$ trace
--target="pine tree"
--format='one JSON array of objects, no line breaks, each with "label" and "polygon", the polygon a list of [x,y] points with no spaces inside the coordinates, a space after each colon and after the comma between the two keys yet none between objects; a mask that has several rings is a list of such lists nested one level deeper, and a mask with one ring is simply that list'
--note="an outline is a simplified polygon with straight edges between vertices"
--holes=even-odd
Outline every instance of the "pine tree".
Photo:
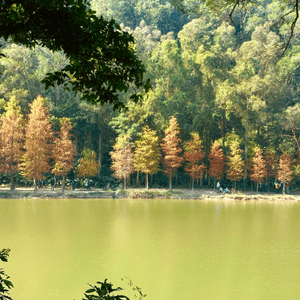
[{"label": "pine tree", "polygon": [[221,180],[223,176],[225,163],[225,159],[223,151],[220,147],[218,141],[215,141],[212,146],[210,152],[208,156],[210,164],[209,173],[209,174],[213,179],[214,177],[214,190],[216,186],[216,180]]},{"label": "pine tree", "polygon": [[60,130],[59,137],[55,138],[54,143],[54,147],[52,155],[55,163],[52,172],[56,175],[62,175],[63,177],[62,190],[65,191],[65,178],[69,171],[70,171],[74,164],[75,148],[73,143],[71,139],[70,131],[72,130],[72,126],[69,119],[63,118],[61,121],[61,126]]},{"label": "pine tree", "polygon": [[78,177],[87,178],[97,175],[99,170],[100,164],[96,162],[96,153],[90,149],[86,148],[84,148],[82,152],[82,157],[78,160],[78,164],[76,168],[76,172],[78,176]]},{"label": "pine tree", "polygon": [[183,164],[184,159],[178,155],[182,152],[182,149],[178,146],[181,140],[178,138],[179,132],[179,127],[176,119],[174,116],[170,116],[169,125],[165,132],[165,136],[163,139],[163,143],[160,144],[165,155],[163,158],[164,173],[168,175],[169,179],[169,189],[172,190],[172,177],[175,170],[179,168]]},{"label": "pine tree", "polygon": [[145,173],[146,177],[145,187],[149,190],[149,184],[148,175],[157,173],[159,170],[160,157],[161,157],[159,145],[157,136],[155,131],[150,129],[148,126],[144,126],[142,134],[141,139],[136,142],[136,146],[134,154],[134,166],[135,170],[140,172]]},{"label": "pine tree", "polygon": [[291,170],[292,168],[292,161],[291,157],[287,153],[283,153],[280,157],[279,164],[279,168],[277,172],[278,178],[282,183],[283,181],[283,194],[285,194],[285,188],[286,182],[290,182],[292,178],[293,171]]},{"label": "pine tree", "polygon": [[244,172],[244,162],[242,159],[241,152],[243,152],[239,149],[239,145],[238,141],[235,140],[231,142],[230,147],[230,154],[228,158],[227,167],[228,165],[227,175],[227,179],[229,179],[233,181],[235,190],[236,192],[236,181],[240,180],[243,176]]},{"label": "pine tree", "polygon": [[185,145],[185,152],[183,156],[187,162],[187,164],[185,168],[185,170],[190,176],[192,180],[192,190],[194,190],[194,178],[198,178],[202,179],[205,168],[204,164],[200,165],[200,161],[203,159],[204,155],[202,151],[203,146],[200,137],[198,133],[191,133],[191,137],[190,141],[186,142]]},{"label": "pine tree", "polygon": [[49,162],[51,147],[50,146],[51,140],[53,135],[51,125],[49,121],[49,115],[45,106],[44,99],[39,95],[32,103],[30,112],[27,123],[25,129],[25,154],[23,155],[21,168],[23,176],[29,179],[33,177],[35,190],[37,189],[37,181],[45,178],[46,177],[42,174],[50,171],[50,167]]},{"label": "pine tree", "polygon": [[0,138],[0,170],[2,173],[6,173],[10,174],[11,179],[10,188],[11,192],[14,188],[14,173],[18,171],[20,167],[20,162],[22,155],[22,151],[24,135],[23,126],[23,118],[21,113],[21,109],[18,102],[14,96],[12,96],[7,104],[5,113],[1,119]]},{"label": "pine tree", "polygon": [[113,148],[114,150],[110,152],[110,153],[112,160],[112,164],[111,169],[114,171],[113,176],[118,179],[123,180],[123,188],[126,189],[126,181],[134,171],[134,164],[133,166],[134,157],[131,145],[128,141],[128,138],[125,136],[119,136],[116,143]]},{"label": "pine tree", "polygon": [[255,154],[252,159],[252,165],[250,177],[251,179],[252,180],[257,183],[257,193],[258,191],[258,185],[263,182],[263,181],[267,174],[266,166],[266,162],[263,157],[261,149],[258,147],[257,146],[254,150]]}]

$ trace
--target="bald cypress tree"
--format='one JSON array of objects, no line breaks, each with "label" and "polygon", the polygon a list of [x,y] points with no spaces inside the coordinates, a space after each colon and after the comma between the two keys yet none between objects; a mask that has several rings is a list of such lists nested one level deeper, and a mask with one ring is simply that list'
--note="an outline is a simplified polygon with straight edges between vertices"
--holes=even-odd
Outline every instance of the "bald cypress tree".
[{"label": "bald cypress tree", "polygon": [[216,186],[216,180],[221,180],[223,176],[225,163],[225,157],[223,151],[220,147],[218,141],[215,141],[212,146],[210,152],[208,156],[210,164],[209,170],[209,174],[213,179],[214,177],[214,190]]},{"label": "bald cypress tree", "polygon": [[54,142],[54,146],[52,156],[55,163],[53,167],[52,172],[56,175],[62,175],[63,177],[62,189],[64,192],[65,186],[65,178],[68,173],[74,165],[75,148],[73,143],[71,139],[70,131],[72,130],[72,126],[69,119],[63,118],[61,121],[61,126],[60,130],[59,137],[55,138]]},{"label": "bald cypress tree", "polygon": [[187,142],[185,144],[185,150],[184,157],[187,163],[185,170],[188,173],[192,180],[192,190],[194,190],[194,182],[195,178],[199,178],[202,179],[205,168],[204,164],[201,164],[201,160],[203,159],[204,155],[202,151],[203,146],[200,137],[198,133],[191,133],[191,139]]},{"label": "bald cypress tree", "polygon": [[135,170],[140,172],[145,173],[146,177],[145,188],[148,189],[149,185],[148,175],[157,173],[159,170],[160,159],[161,155],[157,136],[155,131],[150,129],[148,126],[144,126],[141,138],[136,143],[136,147],[134,153],[134,166]]},{"label": "bald cypress tree", "polygon": [[262,183],[267,174],[266,163],[265,159],[263,158],[261,149],[258,147],[254,149],[255,154],[252,159],[252,165],[250,177],[257,185],[257,193],[258,191],[258,187],[259,183]]},{"label": "bald cypress tree", "polygon": [[293,172],[291,169],[292,169],[292,160],[291,156],[286,153],[283,153],[280,157],[279,164],[279,168],[277,172],[278,177],[278,181],[279,180],[283,182],[283,194],[285,194],[285,187],[286,183],[291,181]]},{"label": "bald cypress tree", "polygon": [[23,118],[19,104],[15,97],[12,96],[7,104],[5,114],[1,117],[0,138],[0,172],[10,174],[11,180],[10,186],[10,190],[14,190],[14,174],[19,170],[21,161],[23,142],[24,137]]},{"label": "bald cypress tree", "polygon": [[29,179],[33,179],[34,183],[35,191],[37,188],[37,181],[40,180],[45,179],[44,173],[50,172],[49,158],[50,159],[52,147],[51,141],[52,141],[53,134],[50,122],[49,121],[49,115],[46,107],[44,99],[39,95],[32,103],[27,123],[25,127],[25,153],[22,158],[22,163],[21,167],[23,176]]},{"label": "bald cypress tree", "polygon": [[165,155],[164,154],[163,160],[164,172],[169,178],[169,189],[172,190],[172,177],[175,171],[183,164],[184,158],[178,155],[183,151],[179,146],[180,141],[179,134],[179,127],[176,119],[174,116],[170,116],[169,125],[165,131],[165,136],[162,143],[161,142],[161,147]]},{"label": "bald cypress tree", "polygon": [[239,141],[235,140],[231,142],[230,147],[230,151],[227,163],[228,168],[227,173],[227,179],[231,179],[234,183],[234,188],[236,192],[236,182],[242,178],[243,178],[244,172],[244,162],[241,155],[242,152],[239,147]]}]

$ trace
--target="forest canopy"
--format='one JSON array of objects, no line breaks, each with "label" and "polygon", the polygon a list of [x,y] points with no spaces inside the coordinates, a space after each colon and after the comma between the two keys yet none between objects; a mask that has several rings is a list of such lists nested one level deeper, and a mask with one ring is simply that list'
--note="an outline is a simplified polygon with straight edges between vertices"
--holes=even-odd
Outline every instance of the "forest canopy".
[{"label": "forest canopy", "polygon": [[[82,98],[92,103],[99,103],[103,104],[107,102],[114,105],[114,109],[124,106],[118,97],[118,92],[127,92],[130,86],[134,85],[138,89],[149,90],[149,83],[143,80],[145,69],[141,62],[137,57],[132,46],[134,39],[128,32],[122,31],[118,24],[112,19],[108,21],[101,17],[97,17],[89,5],[89,0],[66,0],[62,1],[40,0],[23,0],[15,1],[7,0],[0,3],[0,36],[6,41],[21,44],[32,49],[38,45],[45,47],[53,51],[63,51],[69,62],[61,69],[48,74],[42,81],[46,87],[62,84],[67,90],[71,86],[73,91],[80,94]],[[130,97],[134,101],[138,101],[142,94],[135,90]]]},{"label": "forest canopy", "polygon": [[[232,142],[236,143],[236,151],[243,166],[243,178],[237,180],[237,185],[243,180],[249,188],[251,180],[252,160],[260,148],[266,163],[268,181],[275,178],[279,157],[287,152],[293,162],[293,180],[298,181],[300,170],[300,112],[299,93],[300,59],[299,24],[295,26],[294,36],[283,56],[282,48],[290,34],[290,23],[284,23],[273,26],[286,10],[286,2],[277,0],[259,0],[245,8],[236,6],[233,23],[228,22],[228,11],[215,12],[203,2],[198,3],[201,14],[183,13],[167,0],[132,0],[120,1],[92,0],[91,5],[97,17],[104,16],[104,21],[113,18],[120,24],[120,31],[134,38],[132,50],[145,67],[145,78],[149,78],[152,88],[140,102],[133,101],[130,97],[134,87],[119,93],[118,98],[128,109],[124,111],[114,111],[111,105],[92,105],[80,99],[80,95],[56,85],[46,88],[40,81],[49,73],[55,74],[68,65],[68,59],[63,51],[54,52],[38,44],[31,49],[21,44],[3,42],[3,53],[7,56],[0,60],[0,113],[5,113],[5,108],[11,98],[16,97],[26,121],[31,102],[40,95],[45,99],[53,129],[58,132],[60,118],[69,118],[73,126],[72,135],[76,150],[76,162],[84,148],[93,150],[101,169],[98,178],[102,185],[113,180],[112,160],[110,155],[117,140],[125,137],[134,153],[143,137],[143,128],[148,127],[161,145],[171,116],[176,118],[179,130],[179,148],[184,149],[193,132],[199,134],[204,155],[200,165],[204,166],[192,176],[195,180],[209,185],[210,164],[209,155],[213,145],[218,144],[225,160],[223,181],[229,167],[228,160],[232,152]],[[149,178],[150,185],[168,186],[168,178],[163,172],[163,166],[160,162],[159,171]],[[189,185],[189,175],[184,171],[190,168],[186,162],[175,171],[178,184]],[[146,177],[143,172],[139,179],[141,183]],[[138,181],[135,176],[131,175],[133,183]]]}]

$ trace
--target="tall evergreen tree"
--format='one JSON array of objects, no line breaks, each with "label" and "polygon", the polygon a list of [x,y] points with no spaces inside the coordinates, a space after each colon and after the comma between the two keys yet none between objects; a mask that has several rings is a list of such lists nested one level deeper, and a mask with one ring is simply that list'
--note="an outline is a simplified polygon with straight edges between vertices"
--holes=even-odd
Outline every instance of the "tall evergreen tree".
[{"label": "tall evergreen tree", "polygon": [[23,155],[21,169],[22,167],[22,175],[29,179],[32,178],[34,181],[34,185],[36,191],[37,188],[37,181],[45,178],[46,177],[42,174],[50,171],[49,159],[51,154],[51,148],[50,144],[53,136],[51,125],[49,121],[49,115],[46,107],[44,99],[39,95],[32,103],[30,113],[28,117],[28,121],[25,128],[25,154]]},{"label": "tall evergreen tree", "polygon": [[11,179],[10,188],[11,192],[14,188],[14,173],[18,171],[20,166],[20,161],[22,154],[23,141],[24,137],[23,122],[23,118],[21,113],[21,109],[18,102],[14,96],[12,96],[7,104],[5,113],[1,119],[0,136],[0,169],[2,173],[6,173],[10,174]]},{"label": "tall evergreen tree", "polygon": [[70,132],[72,130],[72,126],[69,119],[63,118],[61,122],[61,126],[60,130],[59,137],[55,138],[54,143],[54,147],[52,155],[55,163],[52,172],[56,175],[62,175],[63,177],[62,190],[65,191],[65,178],[69,171],[70,171],[74,164],[75,148],[73,143],[71,139]]},{"label": "tall evergreen tree", "polygon": [[157,136],[155,131],[150,129],[148,126],[144,126],[142,134],[141,139],[136,142],[136,147],[134,153],[134,166],[135,170],[140,172],[145,173],[146,177],[145,187],[149,190],[149,184],[148,175],[157,173],[159,170],[160,157],[161,155]]},{"label": "tall evergreen tree", "polygon": [[161,145],[163,151],[165,155],[163,158],[164,172],[168,175],[169,179],[169,189],[172,190],[172,177],[175,170],[179,168],[183,164],[184,158],[178,155],[183,151],[179,146],[180,141],[179,134],[179,127],[176,119],[174,116],[170,116],[169,125],[165,131],[165,136]]}]

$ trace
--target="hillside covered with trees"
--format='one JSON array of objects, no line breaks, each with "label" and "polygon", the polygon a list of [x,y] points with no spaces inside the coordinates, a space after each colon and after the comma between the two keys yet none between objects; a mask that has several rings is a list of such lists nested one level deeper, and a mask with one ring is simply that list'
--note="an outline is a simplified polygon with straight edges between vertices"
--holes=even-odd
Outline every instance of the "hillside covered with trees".
[{"label": "hillside covered with trees", "polygon": [[[101,167],[95,173],[94,181],[97,186],[104,187],[109,183],[117,185],[120,179],[133,186],[172,187],[172,183],[182,187],[192,187],[196,184],[214,186],[217,180],[223,180],[228,186],[249,189],[255,184],[255,189],[260,182],[279,180],[298,182],[300,171],[300,135],[299,70],[300,57],[299,24],[295,25],[293,37],[282,55],[291,33],[290,22],[278,22],[289,10],[284,1],[258,1],[244,9],[238,6],[229,21],[229,9],[215,11],[201,2],[191,8],[183,10],[166,0],[137,0],[115,1],[92,0],[91,6],[98,16],[103,16],[108,20],[114,17],[122,30],[131,34],[136,42],[132,45],[145,68],[145,77],[150,79],[152,88],[138,103],[130,98],[136,91],[133,85],[118,94],[118,100],[127,106],[126,110],[114,110],[112,105],[93,104],[80,100],[81,94],[58,85],[46,89],[42,81],[49,72],[57,72],[69,64],[69,58],[61,51],[53,52],[39,45],[32,49],[13,43],[2,41],[2,51],[5,56],[0,59],[0,105],[2,133],[1,138],[1,183],[9,183],[13,174],[16,184],[23,185],[29,179],[51,178],[53,174],[71,179],[77,177],[81,158],[88,148],[94,152],[93,161]],[[26,154],[32,142],[28,142],[28,135],[34,136],[35,126],[29,129],[34,99],[43,98],[49,125],[46,131],[49,136],[48,144],[63,145],[57,140],[64,135],[59,131],[64,121],[70,123],[68,139],[73,141],[74,149],[69,145],[69,150],[74,159],[69,163],[60,161],[63,151],[52,147],[47,148],[45,168],[40,170],[41,176],[26,175]],[[2,140],[9,132],[4,126],[13,106],[15,106],[15,121],[19,130],[16,139],[17,146],[11,164],[5,160],[11,152]]]}]

